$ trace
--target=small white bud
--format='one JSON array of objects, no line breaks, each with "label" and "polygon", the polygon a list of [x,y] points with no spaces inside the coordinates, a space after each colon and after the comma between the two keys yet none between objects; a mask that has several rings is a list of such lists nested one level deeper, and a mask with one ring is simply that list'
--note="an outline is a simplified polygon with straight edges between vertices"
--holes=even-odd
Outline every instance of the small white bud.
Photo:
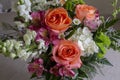
[{"label": "small white bud", "polygon": [[75,18],[74,17],[73,22],[75,25],[79,25],[81,22],[79,19]]}]

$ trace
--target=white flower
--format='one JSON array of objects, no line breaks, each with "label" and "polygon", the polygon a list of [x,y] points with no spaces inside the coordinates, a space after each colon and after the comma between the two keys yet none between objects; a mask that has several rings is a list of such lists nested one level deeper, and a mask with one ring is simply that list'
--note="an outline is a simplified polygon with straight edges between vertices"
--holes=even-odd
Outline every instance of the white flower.
[{"label": "white flower", "polygon": [[15,43],[14,42],[14,46],[16,50],[20,49],[21,45],[22,47],[23,45],[21,41],[19,41]]},{"label": "white flower", "polygon": [[3,53],[6,53],[7,50],[6,47],[3,47],[2,50]]},{"label": "white flower", "polygon": [[41,54],[42,52],[46,52],[47,48],[46,44],[45,46],[45,41],[41,39],[40,41],[39,39],[39,46],[38,44],[39,54]]},{"label": "white flower", "polygon": [[24,37],[23,37],[26,45],[30,45],[31,43],[31,37],[30,39],[28,34],[25,34]]},{"label": "white flower", "polygon": [[45,0],[33,0],[32,2],[34,6],[32,6],[32,9],[37,10],[45,10],[47,7],[47,1]]},{"label": "white flower", "polygon": [[10,53],[10,56],[13,60],[17,55],[15,53]]},{"label": "white flower", "polygon": [[78,44],[78,45],[83,52],[85,50],[83,46],[83,44],[79,39]]},{"label": "white flower", "polygon": [[81,28],[77,29],[77,30],[74,35],[69,39],[71,40],[79,42],[78,43],[78,45],[82,51],[83,51],[82,56],[89,56],[91,54],[97,53],[99,49],[97,45],[96,44],[93,39],[93,35],[90,30],[86,27],[85,26],[82,30]]},{"label": "white flower", "polygon": [[26,34],[23,36],[23,38],[25,42],[26,45],[30,45],[32,40],[34,40],[36,35],[36,32],[35,31],[27,30]]},{"label": "white flower", "polygon": [[14,47],[14,43],[16,43],[16,41],[14,40],[7,40],[6,43],[6,47],[9,52],[11,52],[12,51]]},{"label": "white flower", "polygon": [[73,22],[75,25],[79,25],[81,22],[79,19],[75,18],[74,17]]},{"label": "white flower", "polygon": [[24,0],[25,2],[26,7],[28,11],[31,11],[31,1],[29,0]]},{"label": "white flower", "polygon": [[20,16],[24,17],[26,22],[29,20],[33,19],[32,18],[29,13],[31,12],[31,4],[30,0],[24,0],[24,4],[21,5],[21,3],[17,8],[19,12]]},{"label": "white flower", "polygon": [[39,53],[36,51],[32,53],[31,56],[32,57],[34,57]]},{"label": "white flower", "polygon": [[24,49],[20,50],[18,50],[17,53],[18,57],[26,61],[30,56],[32,53],[33,52],[28,52]]},{"label": "white flower", "polygon": [[19,21],[16,21],[14,22],[19,29],[22,28],[26,27],[25,26],[25,24]]}]

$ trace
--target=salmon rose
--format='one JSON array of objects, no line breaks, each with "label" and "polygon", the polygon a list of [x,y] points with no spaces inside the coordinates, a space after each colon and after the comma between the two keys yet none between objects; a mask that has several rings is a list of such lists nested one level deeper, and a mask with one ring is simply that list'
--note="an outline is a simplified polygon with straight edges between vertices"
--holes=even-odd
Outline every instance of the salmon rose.
[{"label": "salmon rose", "polygon": [[67,67],[73,69],[80,68],[82,63],[80,58],[81,54],[81,51],[77,44],[71,41],[67,40],[62,40],[56,45],[55,45],[52,52],[53,58],[57,64],[65,65]]},{"label": "salmon rose", "polygon": [[48,27],[54,31],[59,32],[57,33],[62,32],[68,29],[70,24],[72,23],[72,21],[70,17],[69,17],[67,12],[64,8],[60,7],[61,8],[57,8],[50,10],[47,12],[45,17],[45,21]]},{"label": "salmon rose", "polygon": [[76,16],[79,20],[80,19],[81,22],[84,18],[88,20],[94,20],[96,16],[96,8],[92,7],[94,6],[89,6],[85,4],[81,5],[79,5],[81,4],[77,5],[75,10]]}]

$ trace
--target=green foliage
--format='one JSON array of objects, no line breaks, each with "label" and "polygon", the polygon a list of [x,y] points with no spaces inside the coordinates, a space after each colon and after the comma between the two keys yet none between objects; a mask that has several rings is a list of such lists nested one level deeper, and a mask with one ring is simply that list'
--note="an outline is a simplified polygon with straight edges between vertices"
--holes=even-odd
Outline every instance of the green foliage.
[{"label": "green foliage", "polygon": [[75,8],[77,4],[82,4],[86,3],[82,0],[67,0],[65,4],[64,3],[64,7],[68,12],[70,17],[73,18],[75,15],[74,10],[75,12]]},{"label": "green foliage", "polygon": [[113,66],[106,58],[105,58],[100,58],[102,59],[98,59],[97,62],[97,63],[105,65],[104,64],[106,65]]},{"label": "green foliage", "polygon": [[86,3],[82,0],[67,0],[64,6],[66,10],[67,9],[69,11],[73,11],[74,10],[76,5],[78,4],[82,4]]},{"label": "green foliage", "polygon": [[103,18],[103,22],[99,27],[94,36],[94,39],[100,50],[98,54],[99,57],[102,58],[103,58],[106,52],[106,49],[110,47],[111,44],[113,44],[112,39],[110,38],[111,37],[106,34],[109,32],[109,28],[110,28],[118,21],[120,20],[118,19],[112,19],[108,18],[106,21],[103,17],[102,20]]},{"label": "green foliage", "polygon": [[83,27],[84,26],[82,22],[80,25],[72,25],[72,27],[68,29],[65,33],[65,39],[69,39],[76,31],[79,27]]},{"label": "green foliage", "polygon": [[46,77],[45,75],[46,80],[61,80],[61,77],[56,76],[47,72],[45,73]]},{"label": "green foliage", "polygon": [[112,49],[120,51],[120,30],[112,30],[114,31],[110,31],[106,34],[110,37],[111,41],[110,49],[111,47]]},{"label": "green foliage", "polygon": [[103,33],[107,32],[109,28],[113,26],[115,23],[119,21],[119,19],[112,19],[108,18],[106,21],[103,16],[102,18],[103,22],[99,27],[97,31],[97,33],[103,32]]},{"label": "green foliage", "polygon": [[120,12],[120,6],[118,7],[117,8],[118,4],[118,0],[114,0],[112,3],[112,5],[114,9],[113,8],[113,13],[112,14],[114,18],[117,18],[117,16]]},{"label": "green foliage", "polygon": [[72,80],[79,80],[80,79],[81,80],[85,78],[87,78],[91,80],[92,80],[93,77],[97,74],[99,74],[96,72],[101,71],[102,65],[106,65],[113,66],[106,58],[100,58],[96,55],[98,54],[94,54],[86,57],[81,57],[83,63],[81,68],[78,69],[78,74],[75,79]]},{"label": "green foliage", "polygon": [[107,35],[106,35],[102,32],[100,32],[100,33],[96,35],[95,40],[95,41],[98,46],[100,50],[100,52],[98,54],[99,57],[102,58],[103,58],[106,53],[106,48],[110,48],[109,47],[111,43],[111,41]]}]

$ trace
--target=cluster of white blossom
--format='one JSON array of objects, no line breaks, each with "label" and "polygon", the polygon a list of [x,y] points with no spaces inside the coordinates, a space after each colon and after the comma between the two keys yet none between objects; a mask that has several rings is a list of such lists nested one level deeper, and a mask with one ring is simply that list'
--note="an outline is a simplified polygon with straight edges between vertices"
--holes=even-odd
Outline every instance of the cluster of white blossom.
[{"label": "cluster of white blossom", "polygon": [[30,45],[32,41],[33,40],[34,40],[36,36],[36,32],[34,31],[32,31],[28,29],[26,33],[23,37],[24,40],[26,45]]},{"label": "cluster of white blossom", "polygon": [[5,42],[4,43],[2,47],[2,52],[6,55],[11,57],[12,58],[18,57],[24,60],[26,60],[30,55],[30,53],[26,51],[26,50],[22,48],[23,44],[23,42],[21,41],[17,41],[13,39],[9,40],[8,40]]},{"label": "cluster of white blossom", "polygon": [[14,22],[19,30],[21,30],[21,29],[26,27],[25,23],[23,23],[19,21],[16,21]]},{"label": "cluster of white blossom", "polygon": [[41,52],[46,52],[48,48],[45,44],[45,41],[41,39],[40,38],[38,47],[39,51],[39,54],[43,53]]},{"label": "cluster of white blossom", "polygon": [[[32,0],[32,10],[44,10],[48,9],[50,5],[54,5],[52,6],[58,5],[61,3],[59,2],[63,0],[53,0],[49,1],[45,0]],[[68,0],[64,0],[66,1]]]},{"label": "cluster of white blossom", "polygon": [[24,17],[26,22],[29,20],[33,19],[32,18],[30,15],[31,9],[31,1],[29,0],[22,0],[23,3],[19,3],[18,7],[17,8],[18,11],[20,16]]},{"label": "cluster of white blossom", "polygon": [[11,39],[6,41],[2,44],[4,45],[0,45],[0,49],[3,51],[1,52],[5,54],[3,55],[9,56],[14,59],[14,58],[18,57],[21,58],[21,59],[26,61],[29,57],[33,57],[36,56],[37,52],[29,51],[28,52],[28,48],[24,47],[23,48],[24,42],[20,41],[17,41],[13,39]]},{"label": "cluster of white blossom", "polygon": [[32,10],[45,10],[47,8],[47,4],[46,6],[47,2],[46,0],[32,0]]},{"label": "cluster of white blossom", "polygon": [[77,29],[76,33],[69,39],[79,42],[78,43],[78,44],[82,51],[83,51],[82,56],[89,56],[91,54],[97,53],[99,49],[97,45],[96,44],[93,39],[93,35],[90,30],[86,27],[85,26],[82,30],[81,28]]}]

